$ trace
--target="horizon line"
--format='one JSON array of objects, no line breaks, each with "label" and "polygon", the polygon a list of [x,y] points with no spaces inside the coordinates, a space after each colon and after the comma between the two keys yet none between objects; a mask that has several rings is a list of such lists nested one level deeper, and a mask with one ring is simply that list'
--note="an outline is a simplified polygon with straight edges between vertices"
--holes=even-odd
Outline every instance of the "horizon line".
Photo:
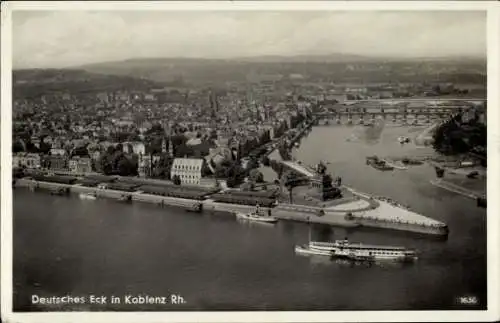
[{"label": "horizon line", "polygon": [[[140,57],[135,57],[113,60],[94,62],[57,67],[53,66],[39,67],[18,67],[12,66],[12,71],[17,70],[52,69],[68,70],[71,69],[80,69],[87,66],[114,63],[122,63],[130,61],[149,60],[193,60],[216,61],[228,61],[253,60],[271,58],[276,58],[291,59],[295,58],[299,59],[302,57],[318,58],[338,55],[347,57],[351,56],[354,63],[358,60],[371,60],[375,61],[386,60],[396,61],[423,60],[461,59],[464,60],[485,60],[487,63],[487,54],[483,55],[464,55],[460,54],[454,55],[430,56],[401,56],[379,55],[369,55],[345,53],[331,53],[329,54],[294,54],[290,55],[282,54],[275,54],[248,56],[220,57],[205,57],[183,56],[162,56]],[[305,60],[303,61],[296,61],[288,63],[321,63],[313,60]],[[348,63],[348,61],[339,62],[331,61],[325,61],[324,63]],[[275,61],[274,63],[279,63],[279,61]],[[254,62],[258,64],[263,62]]]}]

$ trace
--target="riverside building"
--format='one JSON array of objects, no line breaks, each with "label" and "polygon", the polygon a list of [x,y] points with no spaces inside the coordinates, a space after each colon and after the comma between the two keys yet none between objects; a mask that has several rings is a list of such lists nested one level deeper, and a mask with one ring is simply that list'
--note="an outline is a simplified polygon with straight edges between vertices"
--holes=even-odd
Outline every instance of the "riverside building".
[{"label": "riverside building", "polygon": [[202,174],[202,170],[204,159],[190,158],[175,158],[171,170],[171,178],[174,178],[175,174],[179,176],[182,184],[200,185]]}]

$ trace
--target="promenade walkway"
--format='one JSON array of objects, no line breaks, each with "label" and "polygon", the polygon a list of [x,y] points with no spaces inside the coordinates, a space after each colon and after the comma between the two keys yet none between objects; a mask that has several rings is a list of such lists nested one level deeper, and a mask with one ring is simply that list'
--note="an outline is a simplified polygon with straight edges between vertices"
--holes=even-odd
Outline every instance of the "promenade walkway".
[{"label": "promenade walkway", "polygon": [[362,199],[366,203],[376,202],[378,207],[372,208],[367,208],[360,212],[353,212],[353,215],[358,218],[391,222],[413,224],[427,226],[441,225],[443,223],[437,220],[424,216],[413,211],[400,206],[393,202],[391,202],[368,195],[368,194],[359,192],[351,188],[343,186],[345,188]]},{"label": "promenade walkway", "polygon": [[292,169],[295,171],[299,172],[301,174],[311,178],[314,177],[315,174],[310,170],[306,167],[295,162],[291,161],[282,161],[283,164]]}]

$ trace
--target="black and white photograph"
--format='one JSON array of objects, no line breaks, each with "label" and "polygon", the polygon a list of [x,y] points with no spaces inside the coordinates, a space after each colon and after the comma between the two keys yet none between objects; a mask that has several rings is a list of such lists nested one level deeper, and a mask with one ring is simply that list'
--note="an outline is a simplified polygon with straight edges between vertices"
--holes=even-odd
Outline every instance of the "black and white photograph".
[{"label": "black and white photograph", "polygon": [[280,321],[279,313],[296,312],[285,320],[307,321],[308,313],[330,313],[318,321],[335,321],[336,313],[351,313],[360,322],[375,318],[362,313],[386,313],[386,320],[408,321],[435,311],[452,314],[455,321],[498,315],[498,263],[498,210],[489,172],[498,165],[498,131],[491,143],[487,120],[498,122],[498,93],[491,93],[489,69],[492,63],[491,22],[500,7],[479,1],[477,7],[443,9],[429,2],[421,9],[391,6],[367,8],[277,3],[254,2],[182,3],[175,5],[131,1],[120,5],[76,2],[18,3],[2,3],[2,64],[2,124],[2,320],[30,313],[32,322],[42,322],[42,313],[63,312],[87,323],[81,312],[145,312],[142,323],[154,314],[167,320],[194,312],[201,315],[193,321],[217,320],[216,313],[229,313],[234,321]]}]

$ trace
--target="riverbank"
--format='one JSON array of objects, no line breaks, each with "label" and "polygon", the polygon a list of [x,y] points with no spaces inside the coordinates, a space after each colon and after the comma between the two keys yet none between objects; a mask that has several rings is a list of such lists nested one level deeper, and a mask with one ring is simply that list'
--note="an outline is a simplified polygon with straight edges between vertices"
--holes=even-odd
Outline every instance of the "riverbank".
[{"label": "riverbank", "polygon": [[434,139],[433,138],[433,133],[435,130],[440,124],[441,123],[434,123],[434,124],[426,128],[415,137],[414,142],[417,147],[426,147],[432,144]]},{"label": "riverbank", "polygon": [[[367,227],[409,231],[433,235],[447,235],[447,227],[443,223],[391,205],[376,200],[376,206],[370,205],[368,195],[359,193],[351,189],[364,200],[361,206],[358,201],[336,205],[324,208],[311,206],[292,204],[279,204],[272,209],[273,215],[280,219],[345,227]],[[131,201],[157,204],[163,206],[173,206],[191,210],[197,205],[201,204],[202,211],[220,212],[233,214],[237,212],[252,212],[255,206],[217,202],[208,198],[204,200],[197,200],[147,194],[141,191],[129,192],[76,185],[45,182],[26,179],[18,179],[15,183],[16,187],[23,187],[35,190],[39,189],[52,190],[67,189],[70,193],[81,194],[94,194],[98,198],[105,198],[119,200],[130,196]],[[268,208],[261,208],[267,212]]]},{"label": "riverbank", "polygon": [[439,179],[435,180],[431,180],[430,183],[435,186],[454,193],[470,198],[476,200],[480,198],[486,199],[486,194],[471,190],[442,179]]}]

